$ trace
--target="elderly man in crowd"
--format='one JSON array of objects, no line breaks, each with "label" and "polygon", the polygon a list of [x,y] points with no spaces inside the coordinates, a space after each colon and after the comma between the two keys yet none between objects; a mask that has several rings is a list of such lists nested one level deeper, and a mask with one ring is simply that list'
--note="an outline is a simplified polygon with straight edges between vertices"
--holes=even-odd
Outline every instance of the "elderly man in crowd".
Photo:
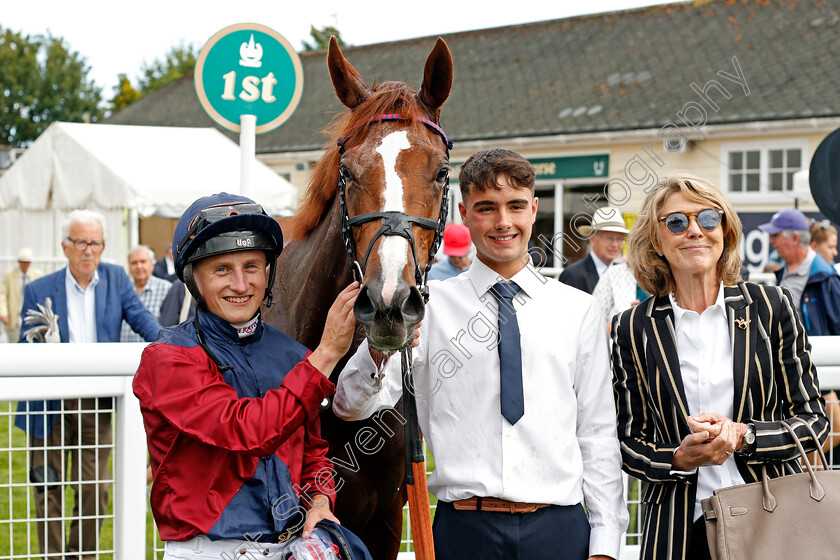
[{"label": "elderly man in crowd", "polygon": [[[107,507],[111,475],[108,466],[113,439],[111,422],[112,398],[84,398],[63,400],[19,402],[16,426],[27,432],[33,452],[30,478],[34,485],[34,499],[37,518],[50,520],[36,523],[41,555],[57,558],[65,551],[85,560],[97,557],[98,537]],[[62,343],[118,342],[123,319],[147,341],[155,341],[161,326],[140,301],[123,267],[100,262],[106,239],[105,220],[100,213],[77,209],[70,214],[62,227],[62,249],[69,262],[66,267],[30,283],[25,289],[22,314],[51,302],[51,309],[57,316],[58,334]],[[72,488],[74,503],[69,530],[66,536],[63,504],[66,484]],[[21,343],[33,325],[24,325],[20,338]]]},{"label": "elderly man in crowd", "polygon": [[629,232],[619,211],[613,208],[606,207],[598,209],[593,215],[591,226],[579,226],[578,231],[584,235],[590,235],[590,252],[582,259],[570,265],[564,269],[559,278],[561,282],[592,294],[599,279],[613,262],[621,256],[624,243]]},{"label": "elderly man in crowd", "polygon": [[790,290],[807,333],[812,336],[840,334],[840,277],[835,272],[833,267],[810,247],[810,222],[799,209],[789,208],[776,213],[768,224],[759,225],[759,229],[769,234],[771,243],[786,264],[776,273],[778,284]]},{"label": "elderly man in crowd", "polygon": [[[155,267],[154,252],[148,247],[144,245],[138,245],[129,252],[129,271],[134,283],[134,287],[142,304],[149,310],[156,319],[160,321],[161,306],[172,285],[169,281],[157,277],[152,274]],[[125,321],[123,321],[120,334],[120,342],[143,342],[143,338],[131,329],[130,325]]]},{"label": "elderly man in crowd", "polygon": [[23,290],[28,283],[43,276],[43,272],[30,267],[33,257],[31,248],[21,248],[18,254],[18,267],[7,271],[0,283],[0,320],[5,326],[8,337],[8,342],[17,342],[21,324],[20,313]]}]

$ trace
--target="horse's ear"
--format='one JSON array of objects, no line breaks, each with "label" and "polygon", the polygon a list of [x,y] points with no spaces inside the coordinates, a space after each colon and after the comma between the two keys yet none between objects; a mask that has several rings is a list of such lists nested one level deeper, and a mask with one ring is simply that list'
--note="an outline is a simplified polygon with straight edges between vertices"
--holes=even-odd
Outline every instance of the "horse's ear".
[{"label": "horse's ear", "polygon": [[332,82],[337,96],[342,103],[352,110],[366,100],[371,94],[371,90],[358,72],[344,57],[339,47],[335,36],[331,36],[328,52],[328,67]]},{"label": "horse's ear", "polygon": [[423,80],[417,97],[434,112],[436,118],[439,117],[440,110],[450,93],[453,77],[453,63],[450,51],[444,40],[439,37],[426,61]]}]

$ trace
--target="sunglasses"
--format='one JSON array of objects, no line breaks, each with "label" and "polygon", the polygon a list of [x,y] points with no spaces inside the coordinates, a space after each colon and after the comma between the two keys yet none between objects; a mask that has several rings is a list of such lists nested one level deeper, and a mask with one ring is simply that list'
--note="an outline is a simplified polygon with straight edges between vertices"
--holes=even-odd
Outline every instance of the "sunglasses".
[{"label": "sunglasses", "polygon": [[261,205],[254,203],[246,203],[223,204],[202,209],[192,220],[187,234],[178,245],[177,252],[179,253],[182,248],[202,230],[212,224],[218,221],[231,216],[241,214],[256,214],[267,215]]},{"label": "sunglasses", "polygon": [[194,217],[190,225],[190,231],[196,233],[215,222],[233,215],[244,214],[265,214],[261,205],[254,203],[235,203],[209,207],[202,210]]},{"label": "sunglasses", "polygon": [[674,235],[681,235],[687,230],[690,222],[690,218],[694,216],[700,228],[708,232],[713,231],[719,227],[722,221],[724,215],[724,211],[720,209],[713,209],[709,208],[696,212],[674,212],[659,218],[659,221],[665,224],[666,228]]}]

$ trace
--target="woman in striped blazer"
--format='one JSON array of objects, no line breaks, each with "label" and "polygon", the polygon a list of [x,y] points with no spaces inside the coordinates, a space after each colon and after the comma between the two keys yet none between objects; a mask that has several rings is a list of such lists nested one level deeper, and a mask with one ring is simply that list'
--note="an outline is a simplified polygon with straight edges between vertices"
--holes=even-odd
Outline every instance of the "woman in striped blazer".
[{"label": "woman in striped blazer", "polygon": [[[798,451],[780,421],[793,418],[809,423],[823,441],[827,435],[827,421],[815,369],[811,362],[807,339],[788,290],[741,282],[739,249],[742,228],[739,218],[721,192],[705,180],[685,175],[666,177],[648,194],[629,238],[628,261],[640,286],[654,297],[615,316],[612,328],[614,389],[618,415],[618,430],[624,471],[649,483],[643,498],[646,505],[641,558],[653,560],[689,560],[710,558],[700,502],[719,488],[760,480],[760,464],[767,462],[770,477],[781,476],[787,463],[798,472]],[[800,421],[792,423],[806,448],[817,446]]]}]

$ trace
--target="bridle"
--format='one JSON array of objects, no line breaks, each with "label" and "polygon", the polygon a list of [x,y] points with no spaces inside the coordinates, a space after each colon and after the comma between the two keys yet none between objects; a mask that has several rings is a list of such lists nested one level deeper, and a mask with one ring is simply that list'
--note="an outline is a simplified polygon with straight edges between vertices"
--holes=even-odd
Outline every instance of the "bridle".
[{"label": "bridle", "polygon": [[[349,217],[346,202],[346,183],[350,178],[349,173],[343,166],[339,172],[338,185],[340,196],[342,223],[342,235],[354,280],[362,283],[364,272],[357,258],[355,242],[352,233],[352,227],[376,220],[381,219],[382,225],[369,244],[364,259],[365,267],[373,247],[378,239],[383,236],[399,236],[405,238],[409,243],[414,261],[416,283],[423,297],[424,302],[428,302],[427,276],[441,242],[448,212],[449,175],[448,171],[444,180],[440,212],[437,220],[409,215],[403,212],[390,211],[361,214],[353,217]],[[412,224],[435,231],[434,239],[429,251],[425,269],[421,271],[418,263],[412,229]],[[375,116],[354,127],[337,141],[340,153],[344,154],[346,141],[360,127],[368,124],[385,121],[410,120],[398,114],[391,113]],[[439,125],[426,117],[413,117],[441,137],[446,148],[447,162],[453,145]]]}]

